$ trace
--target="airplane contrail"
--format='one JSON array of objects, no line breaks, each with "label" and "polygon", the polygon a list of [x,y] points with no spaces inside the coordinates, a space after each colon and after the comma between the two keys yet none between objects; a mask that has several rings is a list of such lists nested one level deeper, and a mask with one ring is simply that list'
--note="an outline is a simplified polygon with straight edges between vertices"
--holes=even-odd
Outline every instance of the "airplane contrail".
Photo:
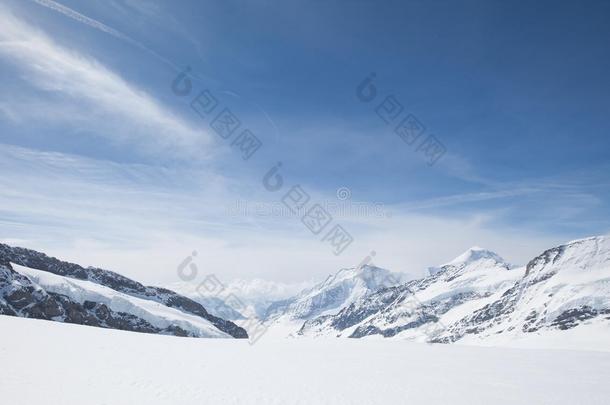
[{"label": "airplane contrail", "polygon": [[[30,0],[37,4],[52,10],[81,23],[103,32],[132,45],[148,53],[180,73],[183,69],[168,59],[162,56],[153,50],[149,48],[140,42],[117,30],[99,21],[82,14],[53,0]],[[275,131],[275,138],[279,139],[279,131],[275,123],[266,111],[259,106],[255,104],[258,109],[262,111],[268,121],[273,127]],[[189,76],[198,81],[204,83],[207,81],[197,75],[190,73]]]},{"label": "airplane contrail", "polygon": [[135,40],[119,31],[99,21],[84,15],[70,8],[52,0],[31,0],[34,2],[44,7],[48,8],[76,21],[82,23],[128,43],[139,48],[152,55],[166,64],[178,71],[182,70],[171,61],[152,50],[140,42]]}]

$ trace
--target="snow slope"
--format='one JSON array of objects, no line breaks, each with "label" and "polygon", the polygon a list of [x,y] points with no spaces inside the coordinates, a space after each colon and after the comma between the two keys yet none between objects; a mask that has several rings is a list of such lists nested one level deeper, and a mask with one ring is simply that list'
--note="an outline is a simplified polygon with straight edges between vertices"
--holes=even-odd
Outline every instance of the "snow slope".
[{"label": "snow slope", "polygon": [[169,308],[173,308],[185,314],[193,315],[206,321],[222,332],[236,338],[248,338],[247,331],[228,320],[212,315],[199,303],[168,289],[151,286],[147,286],[114,272],[94,267],[84,267],[74,263],[66,262],[33,250],[0,244],[0,314],[52,320],[133,331],[153,333],[168,333],[180,336],[199,336],[199,333],[191,333],[174,324],[164,329],[157,328],[145,320],[130,313],[114,311],[103,303],[87,300],[82,304],[72,300],[64,295],[46,291],[41,287],[33,284],[29,279],[12,269],[11,263],[62,277],[67,281],[78,280],[90,282],[87,286],[98,285],[130,297],[153,302]]},{"label": "snow slope", "polygon": [[453,345],[430,345],[396,340],[322,339],[285,339],[278,341],[261,341],[253,346],[241,339],[185,339],[168,336],[133,333],[30,319],[0,316],[0,362],[6,370],[0,379],[0,396],[3,403],[14,405],[48,404],[53,405],[108,405],[277,404],[354,405],[365,404],[488,405],[541,404],[564,405],[582,404],[595,405],[607,404],[610,397],[610,353],[587,351],[543,350],[472,347]]},{"label": "snow slope", "polygon": [[20,265],[12,264],[14,270],[27,277],[36,285],[48,293],[53,293],[68,297],[72,301],[83,305],[87,301],[106,305],[111,311],[130,314],[144,320],[153,326],[160,329],[166,329],[173,326],[177,326],[188,332],[190,336],[199,337],[231,338],[231,336],[219,330],[209,321],[195,315],[185,313],[177,309],[168,307],[157,302],[131,296],[101,285],[88,281],[69,278],[38,270],[28,268]]}]

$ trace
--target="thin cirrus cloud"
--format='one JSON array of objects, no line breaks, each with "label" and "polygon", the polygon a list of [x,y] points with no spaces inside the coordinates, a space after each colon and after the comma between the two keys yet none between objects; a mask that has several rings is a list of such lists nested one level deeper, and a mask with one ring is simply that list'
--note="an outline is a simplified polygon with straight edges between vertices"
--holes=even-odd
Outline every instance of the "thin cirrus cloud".
[{"label": "thin cirrus cloud", "polygon": [[[207,147],[209,152],[211,138],[207,132],[183,119],[157,101],[149,94],[130,83],[95,59],[59,45],[45,33],[25,22],[6,9],[0,8],[0,18],[3,22],[3,27],[0,31],[0,59],[16,66],[22,79],[36,90],[35,97],[17,102],[5,98],[0,101],[0,112],[13,121],[42,120],[46,123],[74,126],[75,121],[86,129],[113,142],[138,144],[144,151],[183,154],[196,148],[198,155]],[[41,101],[41,91],[50,99]]]},{"label": "thin cirrus cloud", "polygon": [[12,174],[0,179],[0,241],[41,250],[58,257],[80,263],[105,267],[154,284],[177,281],[176,266],[189,253],[197,249],[203,270],[224,275],[223,279],[260,277],[286,281],[321,279],[340,268],[358,265],[372,251],[376,252],[374,262],[379,266],[414,274],[430,266],[446,262],[474,244],[496,250],[512,262],[521,263],[547,248],[568,239],[528,233],[523,229],[499,231],[488,225],[494,215],[432,216],[414,212],[406,213],[396,212],[389,218],[358,216],[337,219],[354,237],[353,246],[339,257],[333,255],[329,246],[310,233],[297,217],[252,214],[252,218],[231,209],[239,196],[232,194],[234,184],[221,177],[182,167],[172,168],[112,162],[53,152],[43,152],[0,144],[0,172]]},{"label": "thin cirrus cloud", "polygon": [[149,53],[158,59],[175,69],[180,71],[180,68],[172,62],[146,46],[140,42],[117,30],[99,21],[89,17],[55,1],[49,0],[31,0],[39,5],[48,8],[78,22],[89,26],[94,29],[98,30],[130,44],[144,51]]}]

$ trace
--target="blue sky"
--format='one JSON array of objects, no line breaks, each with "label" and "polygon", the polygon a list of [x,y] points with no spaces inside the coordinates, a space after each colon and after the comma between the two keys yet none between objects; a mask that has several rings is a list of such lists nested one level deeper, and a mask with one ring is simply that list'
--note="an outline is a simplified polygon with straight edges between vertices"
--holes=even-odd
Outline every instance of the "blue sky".
[{"label": "blue sky", "polygon": [[[493,2],[245,1],[241,2],[99,1],[8,1],[0,5],[0,153],[3,172],[0,197],[1,239],[89,264],[106,266],[150,282],[172,282],[177,264],[194,249],[206,271],[233,277],[265,277],[291,282],[320,277],[342,267],[355,265],[373,249],[377,265],[410,272],[448,261],[473,244],[491,248],[515,263],[522,263],[543,249],[563,241],[608,232],[610,92],[609,4],[605,2]],[[277,207],[283,193],[266,192],[260,179],[279,160],[287,188],[298,183],[318,202],[337,203],[336,190],[345,186],[351,193],[350,203],[383,208],[384,215],[343,214],[334,216],[355,240],[338,258],[295,217],[230,211],[240,204]],[[260,150],[247,161],[209,127],[211,119],[200,119],[189,106],[190,97],[178,97],[171,90],[171,82],[186,65],[191,68],[194,95],[206,88],[263,142]],[[448,150],[435,165],[429,166],[424,155],[402,141],[375,113],[376,106],[391,94],[404,106],[403,116],[412,113]],[[356,98],[356,86],[373,71],[378,95],[371,104]]]}]

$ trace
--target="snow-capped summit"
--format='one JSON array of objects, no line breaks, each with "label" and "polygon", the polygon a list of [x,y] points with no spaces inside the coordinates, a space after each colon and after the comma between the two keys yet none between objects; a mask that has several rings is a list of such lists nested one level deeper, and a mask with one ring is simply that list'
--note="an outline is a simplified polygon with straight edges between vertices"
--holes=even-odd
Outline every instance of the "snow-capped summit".
[{"label": "snow-capped summit", "polygon": [[[366,265],[357,267],[340,269],[337,273],[328,276],[326,280],[304,291],[295,297],[283,308],[274,309],[275,313],[293,319],[308,319],[312,317],[336,312],[358,299],[383,287],[387,287],[399,284],[405,280],[405,275],[374,266]],[[268,315],[273,316],[273,312]]]},{"label": "snow-capped summit", "polygon": [[356,267],[340,269],[335,275],[330,275],[321,285],[316,286],[318,290],[331,288],[346,281],[350,282],[354,282],[354,284],[367,290],[376,290],[383,287],[387,287],[398,283],[405,278],[405,275],[390,272],[390,271],[379,267],[367,265]]},{"label": "snow-capped summit", "polygon": [[431,325],[437,326],[441,318],[450,319],[466,311],[476,303],[483,303],[500,296],[502,292],[514,284],[524,273],[510,270],[511,266],[496,253],[477,247],[473,247],[446,264],[430,269],[431,275],[422,279],[409,281],[392,288],[380,290],[362,297],[333,316],[320,316],[307,320],[299,331],[300,335],[315,336],[328,335],[333,336],[362,337],[371,335],[394,336],[427,340],[433,335],[426,330]]},{"label": "snow-capped summit", "polygon": [[498,268],[503,270],[512,268],[513,266],[504,260],[501,256],[494,252],[477,246],[475,246],[470,248],[460,255],[451,261],[440,266],[427,268],[430,275],[449,270],[454,272],[459,271],[469,271],[479,269],[493,269]]},{"label": "snow-capped summit", "polygon": [[586,335],[588,330],[606,330],[610,319],[610,239],[606,235],[573,241],[547,250],[531,260],[526,266],[514,268],[495,253],[481,248],[471,248],[450,262],[435,268],[430,276],[389,289],[379,290],[360,299],[333,316],[319,316],[306,321],[298,334],[310,336],[330,336],[361,337],[376,335],[447,343],[461,341],[472,343],[485,342],[502,343],[517,339],[526,339],[532,336],[556,335],[559,331],[578,328],[578,333]]},{"label": "snow-capped summit", "polygon": [[529,262],[527,266],[526,274],[529,275],[543,271],[549,272],[555,271],[561,268],[563,272],[569,271],[574,272],[581,270],[593,271],[603,268],[607,268],[610,263],[610,239],[606,236],[598,236],[572,241],[554,248],[549,249]]},{"label": "snow-capped summit", "polygon": [[304,291],[293,298],[276,303],[269,308],[266,318],[268,323],[272,326],[278,327],[288,334],[298,331],[301,327],[304,321],[315,317],[335,314],[341,310],[359,299],[380,289],[400,284],[408,279],[406,275],[369,265],[341,269],[333,275],[328,276],[326,280]]},{"label": "snow-capped summit", "polygon": [[444,265],[458,265],[462,264],[467,265],[477,261],[486,260],[492,260],[498,263],[505,263],[504,259],[494,252],[477,246],[473,246],[450,262]]},{"label": "snow-capped summit", "polygon": [[524,274],[512,287],[503,292],[500,297],[475,310],[452,325],[444,336],[444,342],[462,339],[469,342],[488,341],[504,341],[512,339],[523,339],[533,334],[552,333],[577,327],[582,330],[602,326],[610,320],[610,287],[608,283],[610,279],[610,240],[605,236],[598,236],[574,241],[546,250],[528,263],[525,267],[514,270]]}]

